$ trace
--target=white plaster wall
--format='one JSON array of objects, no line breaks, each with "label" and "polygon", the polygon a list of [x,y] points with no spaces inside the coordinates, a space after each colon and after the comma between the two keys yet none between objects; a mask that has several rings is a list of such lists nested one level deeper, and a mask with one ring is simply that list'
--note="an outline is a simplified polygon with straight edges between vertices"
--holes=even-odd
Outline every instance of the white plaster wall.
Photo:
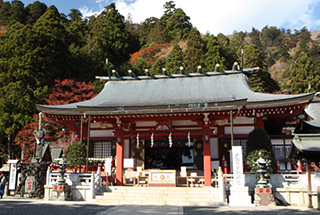
[{"label": "white plaster wall", "polygon": [[[244,126],[238,127],[234,126],[233,129],[233,133],[236,134],[249,134],[253,129],[254,131],[254,126]],[[225,134],[231,134],[231,127],[225,127]]]},{"label": "white plaster wall", "polygon": [[153,121],[139,121],[137,122],[136,123],[137,128],[138,127],[151,126],[156,126],[157,124],[157,122]]},{"label": "white plaster wall", "polygon": [[193,125],[191,126],[197,125],[197,123],[190,120],[179,120],[175,121],[172,121],[172,126],[180,126],[183,125],[181,126],[188,125]]},{"label": "white plaster wall", "polygon": [[283,139],[271,139],[272,145],[283,145]]},{"label": "white plaster wall", "polygon": [[235,123],[233,124],[252,124],[254,123],[254,119],[253,118],[243,117],[239,117],[235,118],[233,122]]},{"label": "white plaster wall", "polygon": [[219,153],[218,142],[218,138],[210,138],[210,142],[211,158],[214,159],[218,159],[219,157]]},{"label": "white plaster wall", "polygon": [[129,158],[129,143],[130,143],[129,139],[125,139],[124,142],[124,158]]},{"label": "white plaster wall", "polygon": [[114,135],[113,130],[90,130],[90,137],[113,137]]}]

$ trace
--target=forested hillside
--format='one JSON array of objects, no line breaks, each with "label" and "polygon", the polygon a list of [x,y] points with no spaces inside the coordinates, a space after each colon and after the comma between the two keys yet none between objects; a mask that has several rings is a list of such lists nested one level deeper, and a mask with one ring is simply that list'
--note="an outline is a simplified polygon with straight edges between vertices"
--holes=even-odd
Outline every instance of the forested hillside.
[{"label": "forested hillside", "polygon": [[48,103],[48,98],[54,100],[52,89],[57,80],[72,79],[82,83],[94,83],[96,93],[101,89],[101,83],[95,80],[95,76],[108,76],[106,58],[108,58],[110,70],[115,70],[122,76],[128,76],[128,70],[132,70],[137,75],[144,75],[144,70],[148,68],[152,74],[161,74],[164,66],[170,74],[179,73],[179,69],[182,65],[187,73],[194,73],[199,65],[206,72],[213,71],[216,64],[220,64],[220,70],[229,70],[236,61],[240,63],[242,49],[244,53],[244,68],[260,67],[260,71],[250,74],[249,81],[252,89],[257,92],[284,93],[306,93],[309,86],[309,91],[320,91],[320,50],[318,32],[310,32],[305,28],[292,31],[271,26],[265,26],[262,30],[252,28],[251,32],[235,32],[231,35],[223,35],[201,34],[190,21],[190,17],[181,8],[177,8],[172,0],[163,5],[163,15],[159,18],[151,17],[140,23],[132,23],[130,17],[126,18],[118,12],[115,4],[108,5],[100,15],[84,18],[79,10],[73,9],[67,15],[59,12],[55,6],[48,7],[43,3],[36,1],[32,4],[26,6],[20,1],[6,1],[0,0],[0,21],[6,25],[6,32],[0,35],[0,107],[1,111],[0,120],[0,144],[11,142],[24,125],[34,120],[33,115],[36,111],[35,103]]}]

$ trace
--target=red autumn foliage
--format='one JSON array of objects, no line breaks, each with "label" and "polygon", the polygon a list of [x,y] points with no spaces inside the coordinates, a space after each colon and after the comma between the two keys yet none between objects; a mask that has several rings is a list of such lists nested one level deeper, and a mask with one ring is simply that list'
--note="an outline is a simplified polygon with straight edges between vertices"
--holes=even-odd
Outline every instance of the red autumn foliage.
[{"label": "red autumn foliage", "polygon": [[143,58],[147,63],[148,65],[152,65],[152,64],[156,59],[156,57],[157,53],[161,52],[161,48],[165,48],[173,45],[170,43],[164,43],[162,44],[158,44],[152,45],[149,47],[141,50],[132,54],[131,55],[129,62],[130,62],[132,66],[136,63],[139,58]]},{"label": "red autumn foliage", "polygon": [[94,86],[91,85],[91,83],[80,82],[73,79],[67,79],[63,80],[55,80],[55,84],[53,88],[52,87],[52,92],[47,100],[48,105],[67,104],[82,101],[84,101],[93,98],[95,95],[94,90]]},{"label": "red autumn foliage", "polygon": [[[80,82],[70,79],[64,80],[56,80],[55,85],[52,89],[52,92],[47,100],[48,105],[64,104],[83,101],[93,98],[95,95],[93,86],[84,82]],[[18,133],[15,139],[15,144],[20,145],[21,151],[21,158],[22,162],[31,161],[34,151],[34,142],[35,144],[34,130],[39,127],[39,117],[36,113],[33,117],[35,120],[25,125],[23,129]],[[46,126],[46,122],[48,122],[48,120],[45,116],[42,121],[42,127],[46,129],[46,137],[45,135],[46,142],[50,142],[50,146],[63,146],[65,151],[68,144],[74,141],[77,141],[74,134],[71,132],[62,131],[62,127],[58,125],[53,122],[50,123],[50,126]]]}]

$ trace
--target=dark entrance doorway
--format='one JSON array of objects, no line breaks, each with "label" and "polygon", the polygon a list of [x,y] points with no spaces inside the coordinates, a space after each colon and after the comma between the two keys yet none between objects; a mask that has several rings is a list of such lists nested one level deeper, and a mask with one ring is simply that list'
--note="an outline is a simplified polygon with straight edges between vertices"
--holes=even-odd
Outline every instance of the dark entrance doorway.
[{"label": "dark entrance doorway", "polygon": [[171,169],[180,170],[180,166],[185,166],[189,169],[194,169],[194,159],[193,142],[189,143],[187,139],[172,139],[172,145],[173,146],[169,147],[168,139],[158,139],[154,141],[153,147],[151,147],[151,141],[146,139],[145,150],[145,169]]}]

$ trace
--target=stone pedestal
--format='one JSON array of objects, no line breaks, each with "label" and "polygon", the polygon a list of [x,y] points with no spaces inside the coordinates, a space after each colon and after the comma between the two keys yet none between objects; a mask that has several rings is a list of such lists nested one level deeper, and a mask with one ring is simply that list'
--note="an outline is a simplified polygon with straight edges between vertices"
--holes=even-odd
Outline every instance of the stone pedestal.
[{"label": "stone pedestal", "polygon": [[254,204],[257,206],[276,206],[276,205],[272,191],[272,189],[270,188],[255,188],[255,199]]},{"label": "stone pedestal", "polygon": [[49,200],[60,201],[72,201],[72,197],[71,193],[70,186],[66,185],[54,185],[54,189],[53,190],[50,194]]},{"label": "stone pedestal", "polygon": [[255,205],[251,203],[251,197],[249,194],[249,187],[243,186],[233,186],[230,188],[229,205],[230,206],[253,206]]}]

